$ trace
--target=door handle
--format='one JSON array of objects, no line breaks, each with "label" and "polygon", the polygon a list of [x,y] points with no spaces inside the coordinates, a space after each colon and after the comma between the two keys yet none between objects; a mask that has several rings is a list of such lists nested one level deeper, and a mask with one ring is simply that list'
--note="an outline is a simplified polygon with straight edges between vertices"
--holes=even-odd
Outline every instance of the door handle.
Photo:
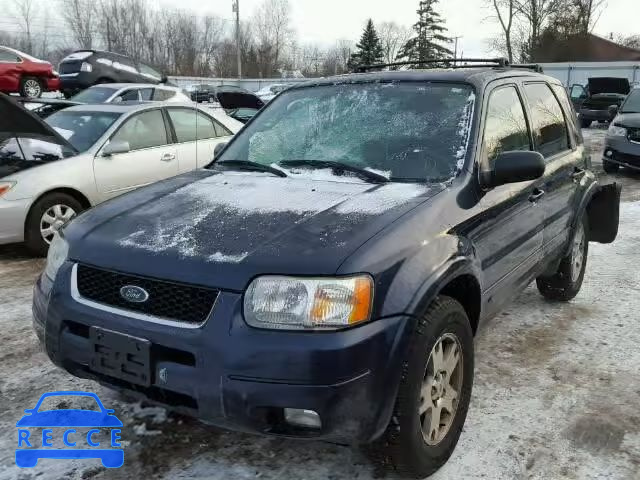
[{"label": "door handle", "polygon": [[531,202],[535,202],[537,201],[545,195],[545,191],[538,188],[535,188],[533,194],[529,196],[528,200]]},{"label": "door handle", "polygon": [[176,156],[174,154],[168,153],[163,155],[162,154],[161,161],[167,162],[175,160]]}]

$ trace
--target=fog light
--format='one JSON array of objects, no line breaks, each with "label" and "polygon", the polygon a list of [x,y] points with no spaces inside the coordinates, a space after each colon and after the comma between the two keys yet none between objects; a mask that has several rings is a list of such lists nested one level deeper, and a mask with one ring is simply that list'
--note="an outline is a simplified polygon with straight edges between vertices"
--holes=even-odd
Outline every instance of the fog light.
[{"label": "fog light", "polygon": [[614,153],[610,150],[607,150],[605,153],[605,154],[607,157],[611,157],[613,154]]},{"label": "fog light", "polygon": [[285,420],[288,424],[302,427],[320,429],[321,427],[321,421],[319,415],[315,411],[311,410],[302,409],[284,408],[284,414]]}]

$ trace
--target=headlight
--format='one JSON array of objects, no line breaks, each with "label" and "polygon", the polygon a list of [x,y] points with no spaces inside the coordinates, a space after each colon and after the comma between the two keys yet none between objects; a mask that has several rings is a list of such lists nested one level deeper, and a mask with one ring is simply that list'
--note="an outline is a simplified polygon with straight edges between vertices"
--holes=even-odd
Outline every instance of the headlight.
[{"label": "headlight", "polygon": [[87,62],[82,62],[80,70],[83,72],[92,72],[92,66],[91,64]]},{"label": "headlight", "polygon": [[1,196],[10,190],[15,184],[15,182],[0,182],[0,196]]},{"label": "headlight", "polygon": [[366,275],[346,278],[299,278],[279,276],[266,276],[255,279],[250,285],[245,295],[244,304],[244,316],[249,325],[261,328],[284,329],[332,330],[352,326],[370,320],[373,292],[373,279]]},{"label": "headlight", "polygon": [[55,234],[53,239],[49,247],[46,266],[44,272],[50,280],[54,281],[59,269],[67,258],[68,254],[68,243],[59,234]]},{"label": "headlight", "polygon": [[621,136],[626,137],[627,135],[627,130],[626,128],[614,125],[610,125],[610,126],[607,132],[607,135],[612,136]]}]

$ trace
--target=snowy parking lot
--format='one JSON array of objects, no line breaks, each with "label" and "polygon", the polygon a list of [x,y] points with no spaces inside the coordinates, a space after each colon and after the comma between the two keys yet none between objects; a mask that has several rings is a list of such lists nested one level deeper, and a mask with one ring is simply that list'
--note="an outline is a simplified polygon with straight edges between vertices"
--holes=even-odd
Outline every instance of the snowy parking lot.
[{"label": "snowy parking lot", "polygon": [[[546,303],[533,286],[526,290],[509,308],[483,326],[476,339],[476,375],[470,410],[461,440],[450,461],[433,479],[582,479],[599,478],[633,480],[640,479],[640,332],[637,326],[640,292],[640,175],[622,171],[614,179],[624,185],[619,238],[613,245],[591,244],[585,284],[577,299],[567,304]],[[237,479],[343,479],[396,478],[393,474],[375,465],[357,448],[318,443],[259,437],[224,431],[154,408],[130,403],[101,386],[71,376],[52,365],[40,349],[31,328],[31,287],[43,264],[43,260],[30,258],[19,246],[0,247],[0,367],[0,479],[178,478]],[[27,408],[32,408],[42,393],[54,390],[83,390],[96,392],[124,423],[125,461],[123,468],[106,471],[98,460],[78,461],[41,460],[36,468],[21,471],[13,461],[17,438],[15,423]],[[602,174],[599,158],[605,130],[592,127],[584,132],[593,154],[595,169]]]}]

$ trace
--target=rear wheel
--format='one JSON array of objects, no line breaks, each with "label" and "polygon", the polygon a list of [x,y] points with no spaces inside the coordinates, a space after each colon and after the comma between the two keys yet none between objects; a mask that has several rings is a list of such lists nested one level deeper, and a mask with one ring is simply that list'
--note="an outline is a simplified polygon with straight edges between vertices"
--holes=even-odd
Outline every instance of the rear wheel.
[{"label": "rear wheel", "polygon": [[382,438],[372,446],[372,453],[394,467],[401,475],[414,478],[422,478],[432,474],[448,460],[458,441],[467,414],[473,381],[473,336],[468,317],[460,303],[450,297],[440,296],[432,304],[424,315],[420,318],[411,338],[407,357],[403,367],[402,376],[392,420]]},{"label": "rear wheel", "polygon": [[582,118],[580,118],[580,124],[582,128],[588,128],[591,126],[592,122],[593,121],[588,119]]},{"label": "rear wheel", "polygon": [[81,203],[73,197],[67,194],[55,192],[44,196],[33,205],[27,217],[25,228],[25,242],[28,249],[36,255],[42,256],[46,255],[50,244],[59,229],[84,209]]},{"label": "rear wheel", "polygon": [[620,166],[619,164],[607,161],[608,160],[603,160],[603,170],[607,173],[615,173],[619,170]]},{"label": "rear wheel", "polygon": [[43,87],[41,82],[38,78],[34,77],[22,77],[20,84],[20,93],[22,97],[29,98],[40,98],[43,92]]},{"label": "rear wheel", "polygon": [[572,242],[570,251],[568,255],[562,259],[556,272],[551,276],[540,277],[535,280],[539,291],[545,298],[555,301],[568,301],[572,299],[577,295],[581,288],[585,274],[588,254],[588,223],[587,216],[583,214],[581,221],[577,225]]}]

